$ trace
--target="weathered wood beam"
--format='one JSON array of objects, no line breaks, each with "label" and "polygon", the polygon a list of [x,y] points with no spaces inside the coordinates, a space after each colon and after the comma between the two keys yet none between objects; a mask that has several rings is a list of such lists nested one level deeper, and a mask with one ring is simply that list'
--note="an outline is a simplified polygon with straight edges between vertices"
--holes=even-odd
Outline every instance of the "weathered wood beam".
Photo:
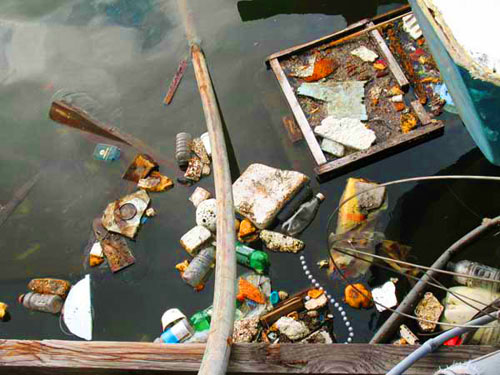
[{"label": "weathered wood beam", "polygon": [[[18,375],[47,374],[53,375],[64,374],[189,374],[198,371],[205,348],[205,344],[184,344],[170,345],[136,342],[92,342],[45,340],[41,341],[21,340],[0,340],[0,374]],[[234,344],[229,363],[228,374],[285,374],[296,373],[344,375],[348,374],[369,375],[380,375],[384,374],[414,350],[413,346],[376,345],[358,344],[283,344],[279,345],[253,344]],[[422,375],[431,374],[439,368],[460,361],[466,361],[493,352],[498,349],[492,346],[459,346],[457,347],[443,347],[419,361],[404,374],[411,375]]]}]

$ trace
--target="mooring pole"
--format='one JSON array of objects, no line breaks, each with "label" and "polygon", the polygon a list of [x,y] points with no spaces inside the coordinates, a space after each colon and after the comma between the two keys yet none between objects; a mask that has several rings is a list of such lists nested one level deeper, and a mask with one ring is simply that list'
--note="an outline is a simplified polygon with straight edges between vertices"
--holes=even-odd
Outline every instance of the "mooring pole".
[{"label": "mooring pole", "polygon": [[226,371],[230,354],[234,321],[235,299],[236,262],[235,243],[236,239],[234,226],[235,220],[232,190],[232,184],[222,122],[213,87],[204,55],[197,38],[195,29],[187,7],[187,0],[178,0],[178,4],[191,50],[191,55],[202,104],[212,150],[212,157],[217,206],[217,234],[215,283],[211,324],[208,340],[199,372],[200,375],[223,375]]}]

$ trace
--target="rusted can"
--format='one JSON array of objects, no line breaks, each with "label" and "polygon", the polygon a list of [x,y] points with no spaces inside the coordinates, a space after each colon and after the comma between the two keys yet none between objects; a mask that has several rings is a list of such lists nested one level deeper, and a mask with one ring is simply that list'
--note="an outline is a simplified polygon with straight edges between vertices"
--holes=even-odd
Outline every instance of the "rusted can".
[{"label": "rusted can", "polygon": [[64,299],[67,295],[71,287],[71,285],[68,281],[64,280],[49,278],[32,279],[28,285],[28,289],[36,293],[57,295]]}]

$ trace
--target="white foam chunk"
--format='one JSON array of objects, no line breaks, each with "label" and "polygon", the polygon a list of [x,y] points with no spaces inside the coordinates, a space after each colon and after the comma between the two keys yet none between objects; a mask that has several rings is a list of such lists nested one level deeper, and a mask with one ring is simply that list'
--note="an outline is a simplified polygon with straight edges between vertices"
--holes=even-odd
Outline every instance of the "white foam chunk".
[{"label": "white foam chunk", "polygon": [[320,127],[319,125],[314,129],[315,133],[322,137],[326,138],[339,143],[345,146],[359,150],[364,150],[369,148],[377,138],[374,132],[366,127],[359,119],[354,119],[348,118],[336,119],[331,116],[329,116],[322,120]]},{"label": "white foam chunk", "polygon": [[326,152],[331,154],[337,157],[343,157],[345,153],[345,149],[343,145],[339,143],[326,138],[324,138],[321,143],[321,149]]},{"label": "white foam chunk", "polygon": [[77,336],[86,340],[92,340],[92,311],[90,285],[90,275],[86,275],[85,278],[76,283],[71,289],[64,304],[63,315],[63,320],[70,332]]},{"label": "white foam chunk", "polygon": [[373,62],[377,59],[378,55],[376,53],[364,46],[361,46],[351,51],[351,55],[357,56],[361,59],[366,62]]}]

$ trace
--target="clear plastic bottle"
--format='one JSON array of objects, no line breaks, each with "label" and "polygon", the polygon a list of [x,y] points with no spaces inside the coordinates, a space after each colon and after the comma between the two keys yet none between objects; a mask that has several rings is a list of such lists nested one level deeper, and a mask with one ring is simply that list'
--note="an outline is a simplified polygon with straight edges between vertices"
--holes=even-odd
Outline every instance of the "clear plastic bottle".
[{"label": "clear plastic bottle", "polygon": [[182,279],[189,285],[195,288],[204,283],[208,277],[215,261],[215,255],[216,251],[214,246],[208,246],[200,251],[192,261],[182,275]]},{"label": "clear plastic bottle", "polygon": [[307,201],[312,197],[313,193],[309,183],[302,187],[301,189],[280,211],[277,216],[277,220],[281,223],[285,222],[288,219],[296,212],[300,205]]},{"label": "clear plastic bottle", "polygon": [[[447,265],[448,270],[469,276],[473,276],[485,278],[495,281],[500,281],[500,270],[489,266],[467,260],[463,260],[456,263],[450,262]],[[483,280],[474,279],[463,276],[454,276],[455,281],[462,285],[486,289],[496,292],[500,290],[500,282],[490,282]]]},{"label": "clear plastic bottle", "polygon": [[321,203],[325,198],[323,194],[319,193],[309,201],[302,204],[294,215],[287,220],[282,226],[281,228],[284,233],[290,236],[295,236],[299,234],[308,227],[314,218],[318,210]]},{"label": "clear plastic bottle", "polygon": [[31,310],[46,312],[54,314],[58,314],[61,310],[63,306],[63,301],[61,297],[57,295],[42,294],[30,292],[31,293],[24,294],[19,297],[19,302],[23,304],[23,306]]},{"label": "clear plastic bottle", "polygon": [[190,144],[192,140],[192,136],[188,133],[182,132],[176,135],[175,157],[178,164],[181,169],[184,170],[187,168],[189,160],[191,157],[191,151]]}]

